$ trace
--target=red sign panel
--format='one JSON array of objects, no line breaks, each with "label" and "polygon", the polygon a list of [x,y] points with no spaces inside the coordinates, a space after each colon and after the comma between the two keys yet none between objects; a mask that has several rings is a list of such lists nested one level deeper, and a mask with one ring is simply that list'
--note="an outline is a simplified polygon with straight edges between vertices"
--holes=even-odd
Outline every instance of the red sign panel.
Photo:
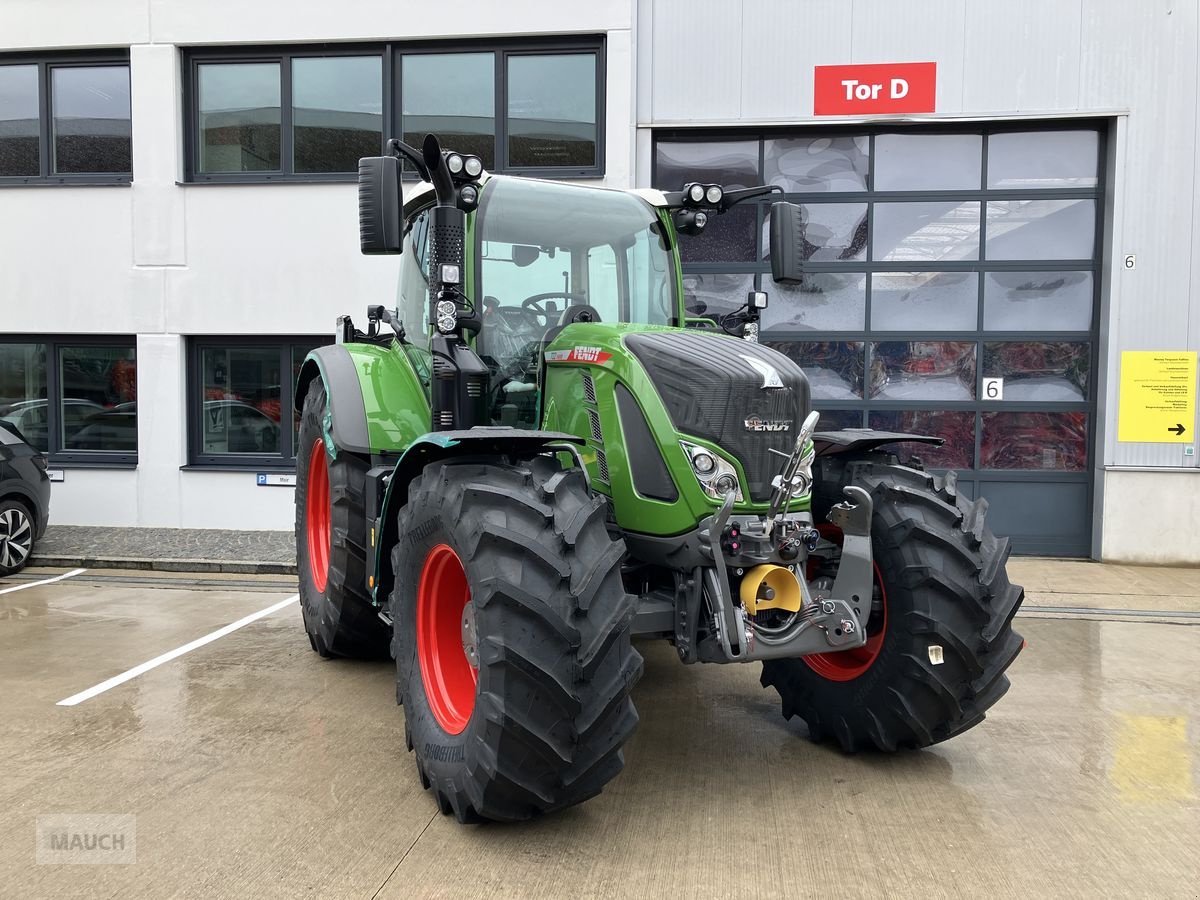
[{"label": "red sign panel", "polygon": [[841,115],[933,113],[936,105],[936,62],[831,66],[816,66],[814,70],[814,115]]}]

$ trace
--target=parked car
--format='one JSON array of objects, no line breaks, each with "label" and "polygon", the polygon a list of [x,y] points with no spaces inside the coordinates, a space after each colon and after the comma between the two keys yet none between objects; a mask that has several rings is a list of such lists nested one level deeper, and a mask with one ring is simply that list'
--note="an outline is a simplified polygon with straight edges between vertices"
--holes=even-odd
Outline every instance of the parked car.
[{"label": "parked car", "polygon": [[[0,404],[0,421],[6,421],[15,426],[27,442],[44,451],[48,445],[48,419],[49,405],[46,399],[33,399]],[[103,411],[105,407],[90,400],[67,398],[62,401],[63,423],[67,433],[73,433],[89,415]]]},{"label": "parked car", "polygon": [[30,558],[36,541],[43,535],[48,520],[50,488],[46,457],[26,441],[20,431],[9,422],[0,419],[0,576],[10,575],[22,569]]},{"label": "parked car", "polygon": [[[244,402],[232,400],[207,400],[203,408],[204,438],[203,453],[278,453],[280,428],[267,414]],[[88,416],[77,431],[68,435],[64,445],[67,450],[95,450],[133,452],[137,447],[137,403],[131,400]]]}]

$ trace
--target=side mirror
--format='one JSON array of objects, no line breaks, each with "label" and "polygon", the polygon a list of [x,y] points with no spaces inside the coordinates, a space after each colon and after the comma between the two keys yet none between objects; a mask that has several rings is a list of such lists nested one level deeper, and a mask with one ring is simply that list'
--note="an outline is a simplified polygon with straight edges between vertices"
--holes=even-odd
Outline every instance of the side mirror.
[{"label": "side mirror", "polygon": [[363,158],[359,160],[358,188],[359,200],[360,246],[362,254],[401,254],[403,237],[401,161],[396,156]]},{"label": "side mirror", "polygon": [[787,202],[776,202],[771,205],[770,239],[771,247],[770,255],[773,281],[782,284],[797,284],[801,283],[803,254],[806,226],[802,206]]}]

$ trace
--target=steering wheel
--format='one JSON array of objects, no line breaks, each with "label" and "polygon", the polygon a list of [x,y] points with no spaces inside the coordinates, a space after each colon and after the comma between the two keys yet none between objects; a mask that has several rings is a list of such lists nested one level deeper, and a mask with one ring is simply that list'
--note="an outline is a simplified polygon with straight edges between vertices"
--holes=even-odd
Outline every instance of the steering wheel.
[{"label": "steering wheel", "polygon": [[566,291],[552,291],[532,295],[521,302],[521,307],[529,310],[542,317],[545,327],[549,326],[552,316],[558,313],[552,313],[543,306],[543,302],[549,299],[560,298],[566,299],[572,303],[586,304],[588,299],[585,295]]}]

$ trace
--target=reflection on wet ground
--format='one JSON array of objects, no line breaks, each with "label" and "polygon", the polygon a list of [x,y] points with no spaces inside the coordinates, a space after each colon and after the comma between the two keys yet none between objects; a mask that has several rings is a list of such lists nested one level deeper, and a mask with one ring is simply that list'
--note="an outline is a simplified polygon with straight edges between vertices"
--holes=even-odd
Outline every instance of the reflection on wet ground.
[{"label": "reflection on wet ground", "polygon": [[[523,826],[464,828],[437,814],[402,744],[402,712],[395,706],[390,665],[323,661],[309,650],[294,605],[77,706],[54,706],[65,697],[274,602],[293,591],[267,583],[189,588],[176,581],[155,585],[73,580],[0,597],[0,662],[7,727],[0,734],[0,875],[10,896],[381,896],[847,896],[1196,896],[1200,807],[1197,797],[1200,626],[1120,620],[1023,618],[1018,626],[1030,644],[1012,669],[1013,689],[979,728],[931,750],[894,756],[843,754],[805,740],[803,725],[783,721],[772,693],[759,688],[756,667],[680,667],[666,645],[645,644],[646,674],[635,695],[643,723],[627,751],[627,770],[605,793],[582,807]],[[39,814],[130,813],[137,815],[137,863],[129,866],[34,866],[34,821]]]}]

